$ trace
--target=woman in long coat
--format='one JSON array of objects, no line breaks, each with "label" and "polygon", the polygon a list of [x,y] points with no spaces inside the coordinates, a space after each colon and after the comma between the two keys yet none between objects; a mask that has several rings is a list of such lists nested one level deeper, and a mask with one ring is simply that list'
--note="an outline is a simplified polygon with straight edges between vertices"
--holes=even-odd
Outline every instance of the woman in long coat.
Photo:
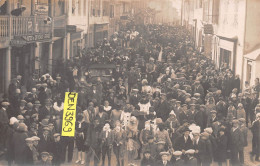
[{"label": "woman in long coat", "polygon": [[222,166],[222,163],[225,163],[227,158],[227,136],[225,134],[225,129],[221,128],[219,131],[219,135],[216,141],[217,141],[217,143],[216,156],[215,156],[219,166]]}]

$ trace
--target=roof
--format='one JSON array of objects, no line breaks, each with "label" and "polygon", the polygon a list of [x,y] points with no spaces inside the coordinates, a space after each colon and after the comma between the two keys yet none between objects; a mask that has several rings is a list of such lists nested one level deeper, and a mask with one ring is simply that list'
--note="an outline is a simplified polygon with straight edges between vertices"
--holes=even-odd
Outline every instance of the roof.
[{"label": "roof", "polygon": [[256,61],[254,60],[260,60],[259,56],[260,54],[260,49],[258,49],[256,50],[251,52],[245,55],[244,54],[244,58],[252,60]]}]

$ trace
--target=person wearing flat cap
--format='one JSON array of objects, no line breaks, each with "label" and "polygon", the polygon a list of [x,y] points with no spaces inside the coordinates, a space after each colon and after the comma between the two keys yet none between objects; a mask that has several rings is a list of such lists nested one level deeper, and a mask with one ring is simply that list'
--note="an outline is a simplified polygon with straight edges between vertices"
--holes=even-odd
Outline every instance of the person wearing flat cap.
[{"label": "person wearing flat cap", "polygon": [[39,136],[40,138],[39,144],[38,146],[39,152],[49,151],[51,142],[52,140],[50,135],[50,131],[49,127],[45,126],[47,127],[43,127],[43,131],[41,135]]},{"label": "person wearing flat cap", "polygon": [[260,132],[260,113],[258,113],[257,112],[256,117],[255,121],[252,123],[252,127],[250,129],[253,135],[252,144],[252,157],[255,157],[255,160],[258,161],[259,161],[260,149],[260,136],[259,138]]},{"label": "person wearing flat cap", "polygon": [[25,164],[24,161],[26,154],[24,152],[26,148],[26,143],[25,139],[28,138],[27,133],[27,126],[23,123],[19,123],[17,130],[17,132],[14,132],[12,139],[12,145],[14,149],[13,148],[14,156],[14,160],[15,164],[21,165]]},{"label": "person wearing flat cap", "polygon": [[38,165],[45,166],[49,166],[53,164],[48,160],[49,156],[49,153],[45,151],[43,152],[41,152],[40,155],[40,157],[41,155],[40,160],[37,164]]},{"label": "person wearing flat cap", "polygon": [[149,150],[145,150],[143,153],[143,159],[141,161],[140,165],[143,166],[153,166],[155,161],[154,160],[152,156],[151,157],[151,152]]},{"label": "person wearing flat cap", "polygon": [[170,153],[169,152],[163,151],[164,152],[160,152],[161,159],[158,161],[156,165],[161,166],[172,166],[173,164],[169,161]]},{"label": "person wearing flat cap", "polygon": [[185,152],[186,157],[187,155],[187,160],[185,166],[197,166],[197,159],[194,157],[195,151],[194,149],[190,149],[186,151]]},{"label": "person wearing flat cap", "polygon": [[219,163],[217,164],[220,166],[222,166],[223,163],[226,163],[227,157],[227,147],[228,139],[225,133],[226,132],[225,128],[220,128],[218,132],[219,133],[217,139],[216,138],[217,148],[215,152],[215,161]]},{"label": "person wearing flat cap", "polygon": [[60,142],[61,137],[60,133],[57,133],[53,134],[53,136],[54,140],[51,142],[50,147],[50,151],[53,155],[53,157],[52,164],[56,166],[60,166],[62,161],[62,145],[61,140]]},{"label": "person wearing flat cap", "polygon": [[243,147],[244,142],[244,138],[242,133],[240,129],[239,128],[239,122],[238,120],[234,120],[232,121],[233,127],[231,128],[230,135],[231,135],[230,138],[230,147],[231,157],[231,161],[232,165],[238,165],[242,164],[240,163],[238,155],[239,155],[239,151],[241,151]]},{"label": "person wearing flat cap", "polygon": [[41,121],[46,118],[47,115],[49,115],[52,119],[54,114],[55,113],[53,108],[52,105],[51,101],[50,99],[46,99],[44,103],[44,107],[40,108],[39,113],[39,121]]},{"label": "person wearing flat cap", "polygon": [[183,159],[181,158],[183,154],[184,153],[180,151],[176,151],[174,152],[173,153],[174,158],[175,156],[175,160],[173,164],[175,166],[181,166],[185,165],[185,163]]},{"label": "person wearing flat cap", "polygon": [[182,151],[183,153],[187,150],[192,149],[193,145],[193,143],[191,139],[190,134],[191,130],[187,127],[186,126],[183,130],[183,134],[177,138],[175,144],[174,149],[177,150]]},{"label": "person wearing flat cap", "polygon": [[26,145],[27,145],[24,152],[25,155],[24,162],[25,165],[32,165],[34,164],[33,155],[33,141],[35,141],[31,138],[26,138],[25,141],[26,141]]}]

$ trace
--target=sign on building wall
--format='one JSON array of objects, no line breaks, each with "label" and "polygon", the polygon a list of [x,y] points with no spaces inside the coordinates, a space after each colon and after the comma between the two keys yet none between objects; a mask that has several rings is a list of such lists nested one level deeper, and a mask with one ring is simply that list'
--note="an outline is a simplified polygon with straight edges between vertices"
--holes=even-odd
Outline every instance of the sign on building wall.
[{"label": "sign on building wall", "polygon": [[36,4],[35,7],[35,14],[38,15],[48,15],[48,4]]}]

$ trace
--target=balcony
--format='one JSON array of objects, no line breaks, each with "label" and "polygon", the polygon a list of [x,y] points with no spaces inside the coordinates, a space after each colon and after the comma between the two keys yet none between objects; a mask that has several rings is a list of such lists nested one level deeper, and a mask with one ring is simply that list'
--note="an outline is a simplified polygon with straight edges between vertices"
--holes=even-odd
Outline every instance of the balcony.
[{"label": "balcony", "polygon": [[11,37],[18,36],[24,36],[28,35],[41,34],[50,33],[51,31],[51,22],[49,23],[44,23],[44,21],[45,17],[33,16],[26,17],[22,16],[14,17],[4,16],[0,16],[0,38],[8,38],[10,34]]}]

